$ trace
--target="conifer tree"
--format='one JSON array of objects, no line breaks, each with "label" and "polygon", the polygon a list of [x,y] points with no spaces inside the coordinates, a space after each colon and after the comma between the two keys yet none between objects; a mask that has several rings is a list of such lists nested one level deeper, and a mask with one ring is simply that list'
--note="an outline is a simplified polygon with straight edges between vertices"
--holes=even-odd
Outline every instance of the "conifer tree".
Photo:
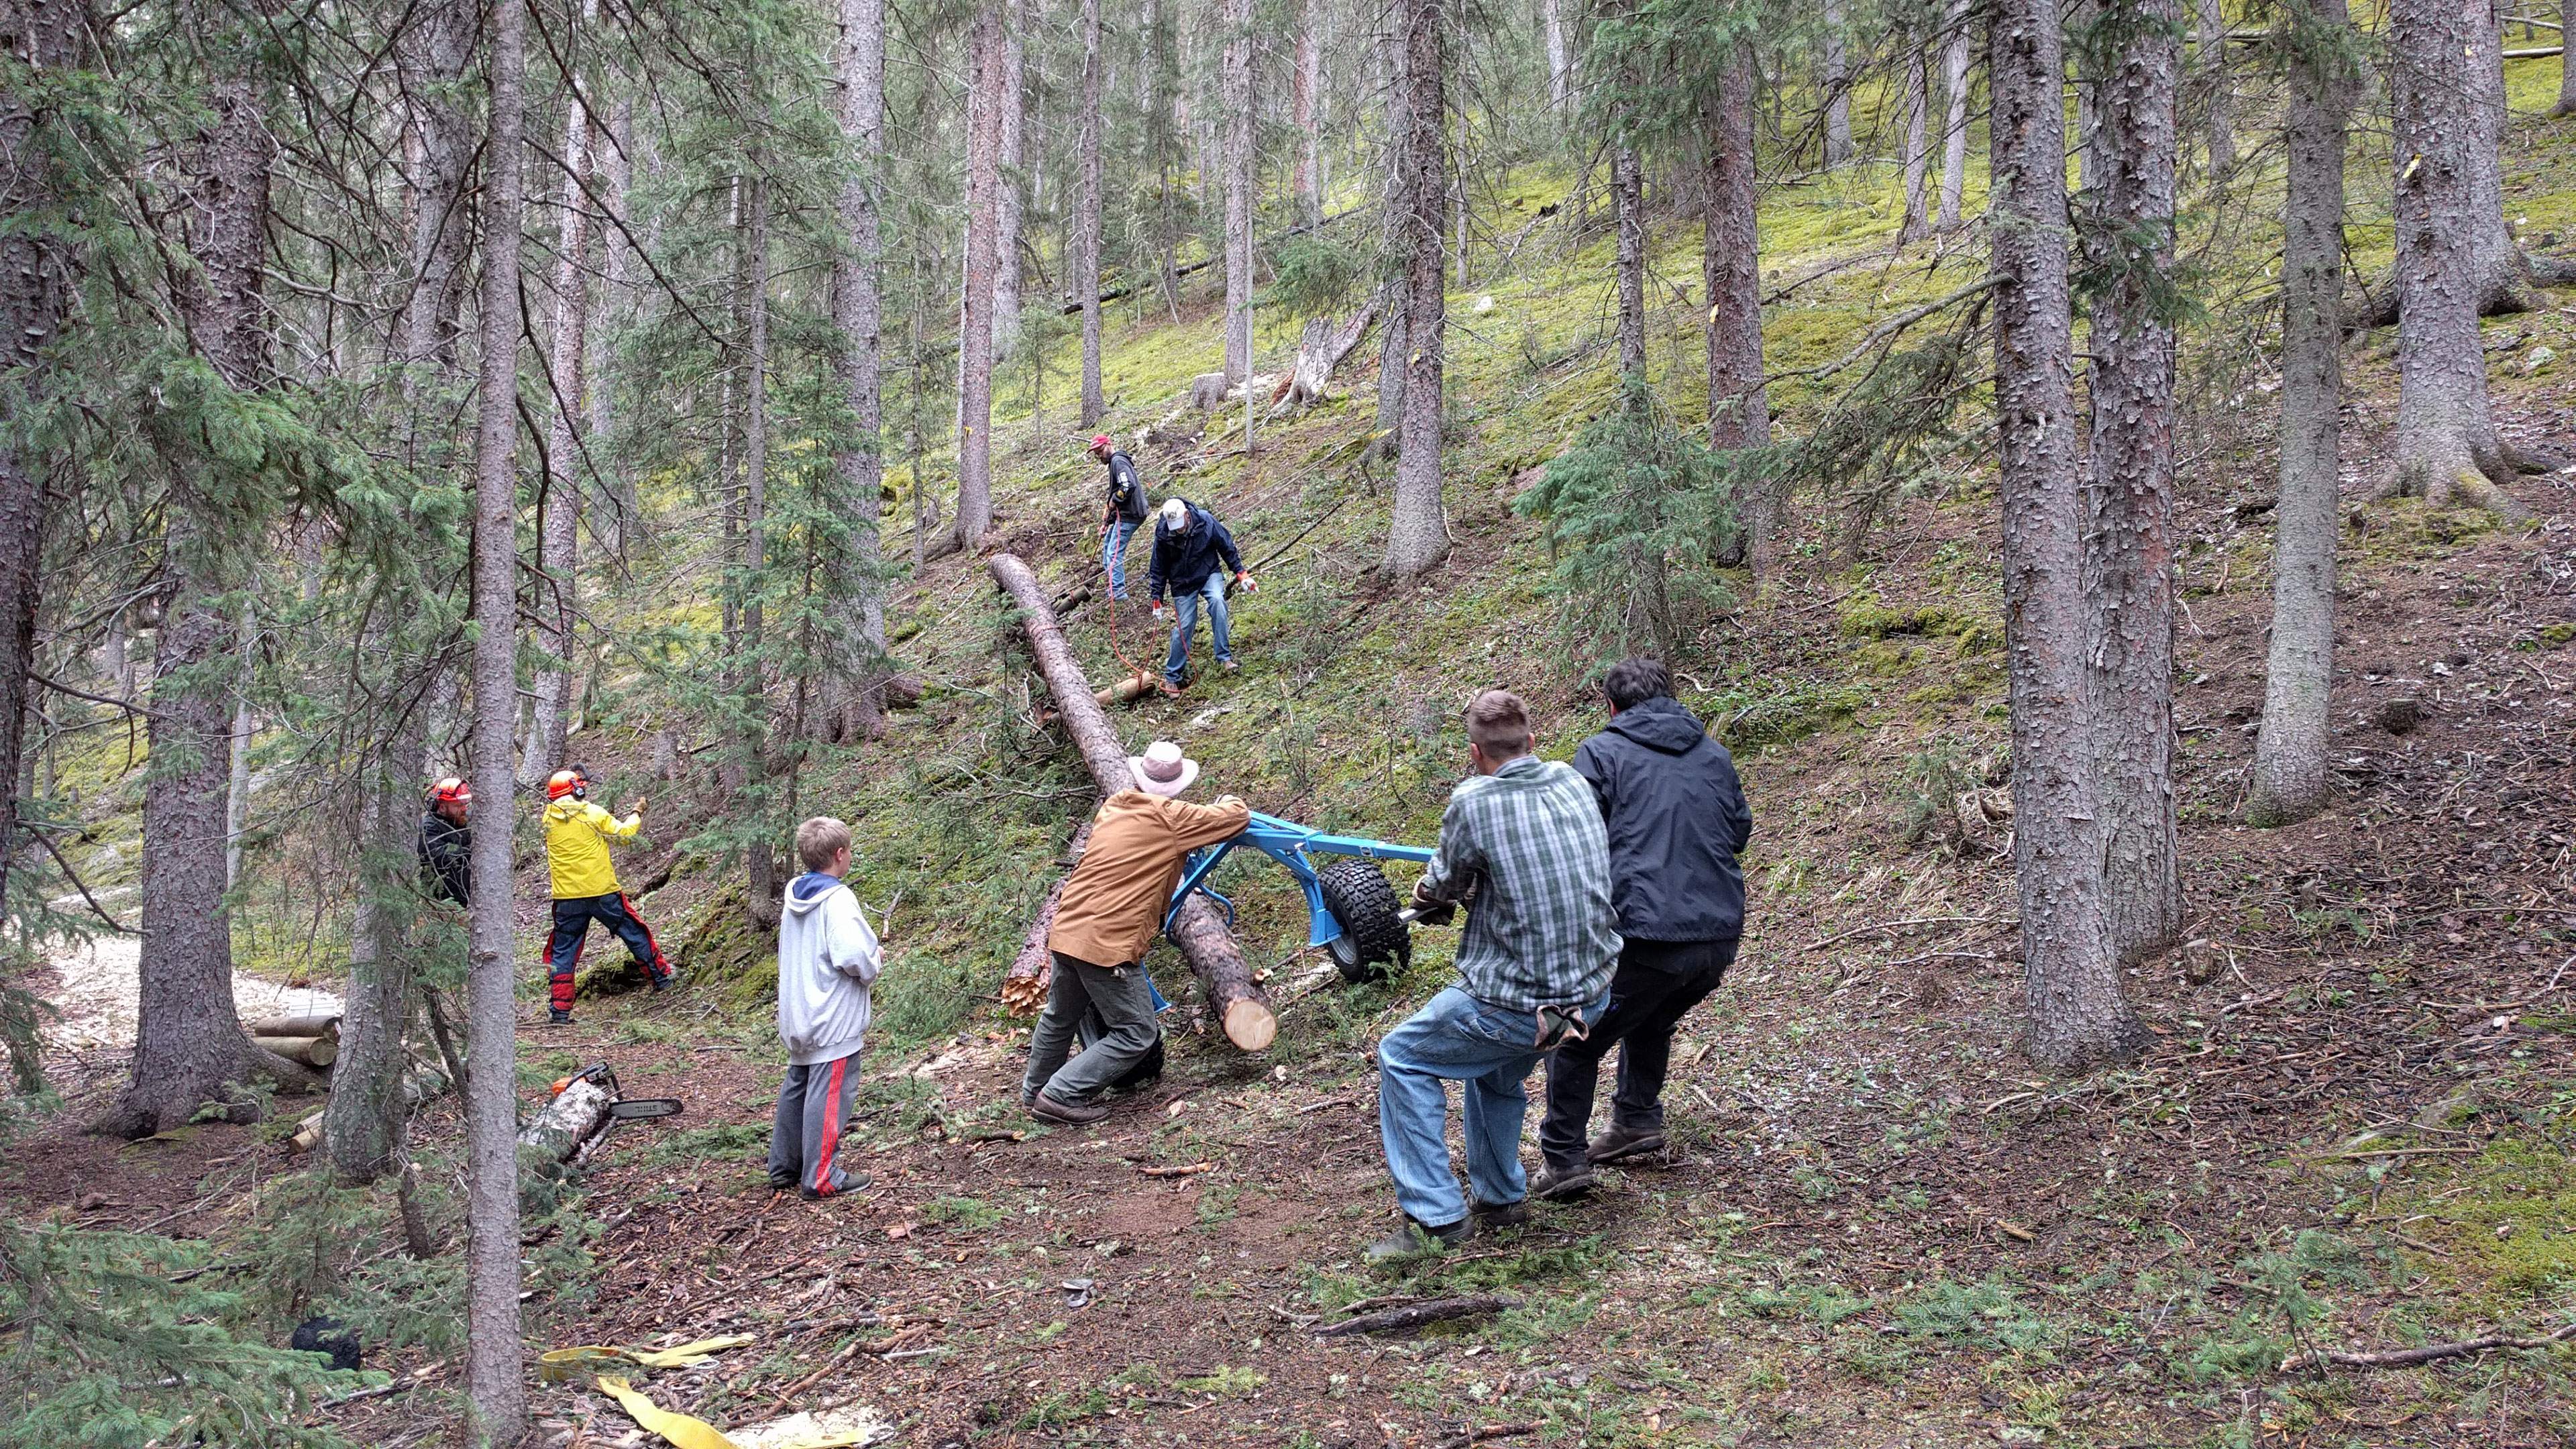
[{"label": "conifer tree", "polygon": [[1393,579],[1408,583],[1439,563],[1449,548],[1442,494],[1441,434],[1445,413],[1442,348],[1445,323],[1443,205],[1447,190],[1443,137],[1446,114],[1444,79],[1446,18],[1441,0],[1400,0],[1402,130],[1396,138],[1402,175],[1395,225],[1405,269],[1406,336],[1398,456],[1386,565]]}]

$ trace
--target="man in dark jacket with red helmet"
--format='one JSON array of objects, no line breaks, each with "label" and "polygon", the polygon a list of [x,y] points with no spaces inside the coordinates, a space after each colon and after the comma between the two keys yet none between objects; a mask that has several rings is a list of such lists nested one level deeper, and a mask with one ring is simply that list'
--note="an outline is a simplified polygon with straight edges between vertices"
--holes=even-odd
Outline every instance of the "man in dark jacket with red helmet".
[{"label": "man in dark jacket with red helmet", "polygon": [[418,842],[421,888],[431,898],[468,906],[470,883],[470,833],[467,816],[472,794],[466,780],[447,776],[431,786],[427,808],[420,823]]},{"label": "man in dark jacket with red helmet", "polygon": [[[1544,1171],[1530,1186],[1535,1195],[1560,1200],[1580,1197],[1594,1185],[1593,1166],[1661,1152],[1666,1145],[1661,1100],[1674,1028],[1684,1014],[1715,990],[1737,952],[1745,911],[1745,888],[1737,857],[1751,835],[1752,821],[1731,756],[1675,698],[1667,670],[1654,659],[1630,658],[1610,669],[1603,686],[1613,719],[1578,748],[1572,767],[1591,784],[1607,829],[1614,905],[1623,946],[1607,1010],[1585,1039],[1567,1042],[1548,1058],[1547,1111],[1539,1132]],[[1586,1144],[1601,1059],[1617,1043],[1621,1052],[1610,1128]]]}]

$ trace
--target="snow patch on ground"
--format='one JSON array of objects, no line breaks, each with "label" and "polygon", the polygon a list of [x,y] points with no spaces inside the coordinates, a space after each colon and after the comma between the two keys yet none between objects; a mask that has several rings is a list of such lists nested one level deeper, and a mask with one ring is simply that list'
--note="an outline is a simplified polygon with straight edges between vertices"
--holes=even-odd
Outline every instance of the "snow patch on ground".
[{"label": "snow patch on ground", "polygon": [[[140,938],[129,935],[99,936],[84,944],[60,949],[50,958],[59,980],[48,998],[60,1013],[44,1033],[53,1047],[77,1051],[131,1048],[135,1042],[139,992]],[[339,995],[326,989],[283,987],[236,971],[232,980],[237,1012],[244,1019],[297,1015],[337,1015],[344,1009]]]}]

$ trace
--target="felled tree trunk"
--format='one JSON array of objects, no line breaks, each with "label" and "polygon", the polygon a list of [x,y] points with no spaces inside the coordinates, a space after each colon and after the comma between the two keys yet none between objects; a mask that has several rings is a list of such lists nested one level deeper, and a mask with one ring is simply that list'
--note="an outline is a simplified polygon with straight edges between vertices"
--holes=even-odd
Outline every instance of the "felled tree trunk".
[{"label": "felled tree trunk", "polygon": [[[999,552],[988,561],[993,576],[1022,612],[1029,642],[1065,725],[1103,795],[1134,787],[1125,752],[1063,636],[1045,593],[1027,564],[1013,555]],[[1233,941],[1222,916],[1202,897],[1194,894],[1178,909],[1169,932],[1201,983],[1210,1008],[1219,1016],[1227,1038],[1244,1051],[1268,1048],[1276,1034],[1276,1014]]]}]

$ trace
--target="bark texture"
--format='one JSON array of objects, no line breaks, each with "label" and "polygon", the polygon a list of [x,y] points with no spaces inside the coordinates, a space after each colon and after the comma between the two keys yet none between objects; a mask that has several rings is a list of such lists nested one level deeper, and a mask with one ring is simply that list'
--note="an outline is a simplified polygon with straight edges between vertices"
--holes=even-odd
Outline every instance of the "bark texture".
[{"label": "bark texture", "polygon": [[[1706,340],[1708,401],[1711,446],[1722,449],[1760,447],[1771,441],[1764,377],[1752,88],[1754,69],[1743,45],[1737,46],[1721,74],[1708,125],[1703,258],[1704,283],[1710,303]],[[1739,526],[1757,578],[1767,579],[1777,573],[1787,478],[1767,476],[1754,480],[1739,504]]]},{"label": "bark texture", "polygon": [[2475,153],[2495,146],[2471,67],[2475,49],[2470,18],[2459,0],[2394,0],[2390,8],[2394,128],[2396,283],[2399,311],[2400,394],[2391,445],[2396,460],[2380,494],[2421,496],[2436,506],[2482,506],[2516,519],[2529,512],[2497,485],[2515,470],[2493,427],[2479,326],[2481,209]]},{"label": "bark texture", "polygon": [[[70,304],[75,257],[69,241],[55,231],[60,194],[38,132],[58,122],[59,116],[38,111],[29,97],[0,91],[0,243],[0,415],[0,436],[21,437],[46,399],[45,353],[61,327]],[[20,779],[29,711],[50,467],[41,459],[12,446],[0,447],[0,781]],[[7,0],[0,4],[0,47],[35,73],[78,66],[92,23],[85,0]],[[0,915],[5,915],[7,877],[18,832],[18,791],[0,791]]]},{"label": "bark texture", "polygon": [[2341,271],[2346,126],[2356,80],[2343,58],[2353,53],[2345,0],[2307,0],[2289,11],[2292,39],[2286,124],[2287,186],[2284,207],[2282,386],[2272,625],[2263,714],[2256,749],[2248,820],[2258,826],[2278,826],[2309,817],[2326,803],[2329,692],[2333,651],[2335,553],[2339,530]]},{"label": "bark texture", "polygon": [[2221,0],[2197,0],[2199,58],[2207,91],[2206,138],[2209,172],[2221,177],[2233,169],[2237,160],[2234,133],[2234,96],[2225,50],[2226,24]]},{"label": "bark texture", "polygon": [[1937,225],[1946,232],[1961,225],[1968,146],[1970,30],[1967,0],[1949,0],[1943,18],[1942,82],[1946,105],[1943,139],[1943,164]]},{"label": "bark texture", "polygon": [[[1062,635],[1049,600],[1027,564],[1010,553],[996,553],[988,563],[995,580],[1019,608],[1032,650],[1067,729],[1104,797],[1134,786],[1127,754]],[[1246,1052],[1266,1049],[1276,1036],[1276,1014],[1230,935],[1224,914],[1195,892],[1175,913],[1168,932],[1200,980],[1209,1010],[1218,1017],[1228,1039]]]},{"label": "bark texture", "polygon": [[2536,310],[2545,304],[2532,287],[2529,267],[2504,212],[2501,150],[2508,118],[2499,17],[2493,0],[2454,0],[2462,9],[2467,41],[2467,98],[2471,107],[2470,123],[2475,141],[2465,151],[2476,242],[2474,280],[2481,317]]},{"label": "bark texture", "polygon": [[994,2],[987,0],[973,16],[968,45],[970,86],[967,146],[967,215],[960,338],[959,493],[954,532],[957,545],[972,551],[991,527],[991,430],[996,248],[999,213],[999,126],[996,99],[1001,68],[1001,22]]},{"label": "bark texture", "polygon": [[1442,495],[1441,434],[1444,417],[1443,346],[1445,326],[1445,289],[1442,213],[1447,187],[1443,149],[1445,18],[1441,0],[1400,0],[1398,18],[1404,46],[1400,86],[1406,96],[1400,136],[1404,181],[1398,220],[1405,273],[1404,394],[1399,425],[1399,447],[1386,568],[1397,582],[1410,582],[1442,561],[1448,545]]},{"label": "bark texture", "polygon": [[477,638],[473,658],[472,789],[485,815],[472,840],[468,1057],[474,1069],[467,1104],[469,1223],[466,1441],[474,1449],[517,1445],[526,1432],[526,1398],[518,1300],[521,1279],[515,1088],[513,864],[507,802],[512,800],[517,645],[516,428],[519,261],[524,205],[524,6],[500,4],[488,20],[489,112],[483,175],[484,201],[472,571]]},{"label": "bark texture", "polygon": [[1291,189],[1297,200],[1301,223],[1311,224],[1320,218],[1324,174],[1321,150],[1321,44],[1324,8],[1321,0],[1305,0],[1296,40],[1292,124],[1298,133],[1298,149],[1292,162]]},{"label": "bark texture", "polygon": [[1221,59],[1221,104],[1224,114],[1224,208],[1226,307],[1224,372],[1230,386],[1250,377],[1252,362],[1253,189],[1252,158],[1254,122],[1252,0],[1226,0],[1223,16],[1225,29]]},{"label": "bark texture", "polygon": [[823,739],[846,742],[875,737],[882,728],[885,648],[884,601],[881,330],[883,253],[879,197],[884,161],[885,0],[839,0],[841,123],[844,139],[857,160],[838,196],[841,248],[835,253],[833,295],[840,348],[836,358],[839,383],[851,413],[851,435],[832,457],[838,487],[830,503],[846,536],[836,552],[830,580],[844,638],[819,727]]},{"label": "bark texture", "polygon": [[1927,146],[1928,84],[1928,59],[1923,43],[1907,44],[1903,153],[1903,181],[1904,211],[1898,238],[1900,244],[1929,236],[1931,222],[1927,189],[1929,157]]},{"label": "bark texture", "polygon": [[1574,63],[1563,12],[1568,0],[1540,0],[1544,44],[1548,68],[1550,105],[1562,111],[1568,104],[1571,93]]},{"label": "bark texture", "polygon": [[1616,347],[1621,377],[1643,381],[1646,366],[1644,282],[1646,259],[1642,166],[1634,148],[1619,143],[1612,148],[1612,189],[1616,221],[1615,289],[1617,294]]},{"label": "bark texture", "polygon": [[1107,412],[1102,380],[1100,261],[1103,170],[1101,152],[1101,114],[1103,75],[1100,0],[1080,0],[1080,38],[1084,55],[1077,126],[1077,172],[1070,260],[1071,280],[1081,307],[1082,372],[1080,385],[1079,426],[1088,433]]},{"label": "bark texture", "polygon": [[2177,0],[2102,0],[2097,32],[2108,41],[2095,93],[2097,186],[2085,199],[2087,264],[2099,280],[2090,297],[2090,456],[2085,501],[2083,582],[2088,624],[2091,737],[2105,868],[2105,914],[2113,958],[2124,965],[2167,943],[2180,930],[2182,910],[2172,775],[2174,587],[2173,519],[2175,350],[2172,323],[2157,312],[2172,262],[2181,45]]},{"label": "bark texture", "polygon": [[1997,0],[1989,10],[1993,266],[1996,276],[1997,415],[2015,815],[2015,855],[2032,1058],[2062,1071],[2133,1058],[2146,1034],[2126,1004],[2108,948],[2093,780],[2089,766],[2077,422],[2072,400],[2072,344],[2066,219],[2062,33],[2054,0]]},{"label": "bark texture", "polygon": [[[254,1109],[238,1086],[260,1076],[298,1087],[314,1083],[303,1069],[256,1048],[238,1022],[233,997],[223,829],[229,792],[234,617],[224,595],[235,586],[233,523],[203,477],[184,468],[172,479],[163,565],[169,580],[156,651],[148,730],[150,764],[144,801],[137,1043],[130,1084],[96,1127],[133,1138],[184,1125],[207,1103],[226,1103],[237,1118]],[[270,382],[272,319],[263,293],[274,143],[265,129],[259,77],[246,66],[218,78],[208,90],[209,125],[187,160],[186,246],[196,266],[182,281],[178,305],[192,342],[226,387],[247,394]]]},{"label": "bark texture", "polygon": [[533,611],[535,644],[546,660],[534,673],[527,744],[521,762],[519,787],[533,791],[565,760],[574,673],[569,660],[578,605],[578,552],[581,517],[581,454],[585,439],[588,281],[593,266],[587,194],[593,170],[594,117],[578,87],[571,96],[562,155],[566,165],[555,281],[556,308],[548,368],[553,405],[549,411],[544,462],[546,481],[537,557],[542,580]]},{"label": "bark texture", "polygon": [[998,75],[992,90],[997,150],[996,223],[993,294],[993,351],[998,358],[1009,358],[1017,343],[1020,323],[1023,225],[1028,154],[1026,145],[1025,38],[1028,27],[1026,0],[1003,0]]},{"label": "bark texture", "polygon": [[[744,646],[735,664],[740,724],[740,771],[750,790],[745,803],[753,812],[767,811],[768,745],[771,726],[763,648],[766,610],[761,595],[766,567],[766,492],[769,444],[767,393],[770,335],[768,300],[769,182],[755,155],[746,194],[743,276],[747,297],[742,571],[736,579]],[[746,912],[754,931],[774,930],[779,920],[781,889],[773,848],[767,838],[756,838],[745,847]]]}]

